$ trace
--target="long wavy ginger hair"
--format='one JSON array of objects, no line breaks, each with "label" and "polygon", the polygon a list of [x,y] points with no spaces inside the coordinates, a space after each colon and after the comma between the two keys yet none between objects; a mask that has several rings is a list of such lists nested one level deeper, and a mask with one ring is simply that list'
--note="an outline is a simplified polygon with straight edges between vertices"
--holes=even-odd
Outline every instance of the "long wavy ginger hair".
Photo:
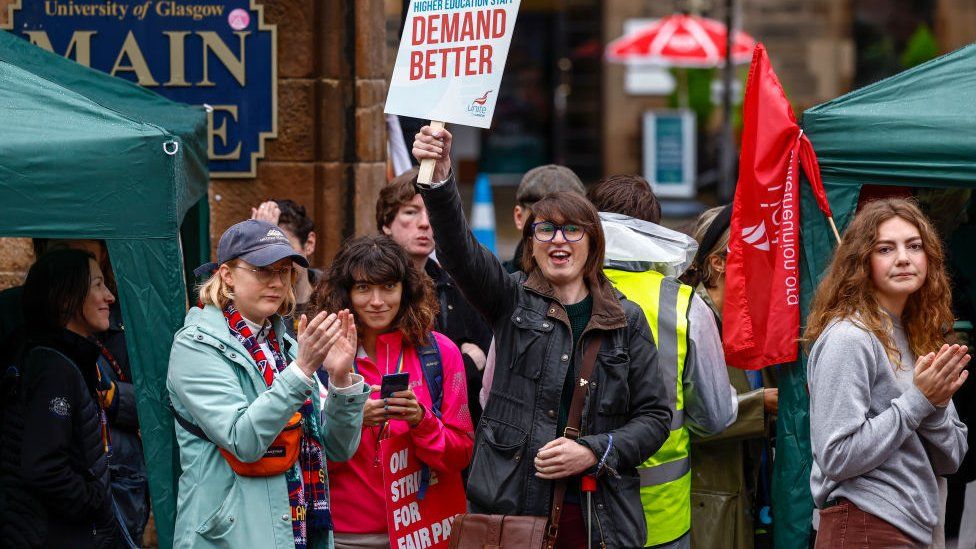
[{"label": "long wavy ginger hair", "polygon": [[945,268],[944,252],[938,234],[914,201],[903,199],[883,199],[869,202],[857,213],[844,234],[843,241],[838,247],[823,279],[817,287],[803,336],[803,341],[808,350],[831,322],[837,319],[850,319],[871,332],[880,340],[893,364],[898,365],[901,358],[891,334],[891,321],[879,303],[871,274],[871,254],[878,240],[878,228],[885,221],[898,217],[914,225],[919,231],[928,265],[926,278],[921,288],[909,296],[902,318],[912,352],[918,357],[936,350],[945,342],[945,337],[953,322],[950,283]]}]

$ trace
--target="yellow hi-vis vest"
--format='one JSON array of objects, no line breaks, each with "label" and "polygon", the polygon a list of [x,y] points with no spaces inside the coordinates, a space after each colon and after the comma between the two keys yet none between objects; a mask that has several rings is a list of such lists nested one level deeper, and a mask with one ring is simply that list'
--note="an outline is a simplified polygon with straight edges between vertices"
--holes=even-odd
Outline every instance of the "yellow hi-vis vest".
[{"label": "yellow hi-vis vest", "polygon": [[632,272],[614,269],[604,269],[605,273],[617,290],[642,308],[652,332],[667,393],[673,416],[670,435],[658,452],[640,466],[641,494],[648,535],[646,547],[675,541],[691,529],[691,474],[689,462],[690,433],[684,426],[683,374],[688,347],[688,312],[693,292],[693,288],[654,271]]}]

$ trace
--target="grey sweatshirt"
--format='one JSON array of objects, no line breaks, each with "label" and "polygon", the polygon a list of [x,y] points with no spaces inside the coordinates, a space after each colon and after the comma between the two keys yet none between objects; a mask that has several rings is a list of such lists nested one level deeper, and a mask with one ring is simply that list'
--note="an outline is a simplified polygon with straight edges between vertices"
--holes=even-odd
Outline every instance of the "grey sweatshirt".
[{"label": "grey sweatshirt", "polygon": [[960,421],[953,405],[942,408],[932,405],[913,384],[915,356],[910,352],[904,328],[894,319],[893,337],[902,355],[898,369],[890,362],[879,339],[856,323],[846,319],[833,322],[814,343],[808,361],[811,439],[814,460],[811,476],[811,489],[816,506],[820,507],[829,499],[844,497],[865,511],[883,519],[923,544],[930,544],[938,521],[939,497],[936,476],[955,473],[967,450],[967,427]]}]

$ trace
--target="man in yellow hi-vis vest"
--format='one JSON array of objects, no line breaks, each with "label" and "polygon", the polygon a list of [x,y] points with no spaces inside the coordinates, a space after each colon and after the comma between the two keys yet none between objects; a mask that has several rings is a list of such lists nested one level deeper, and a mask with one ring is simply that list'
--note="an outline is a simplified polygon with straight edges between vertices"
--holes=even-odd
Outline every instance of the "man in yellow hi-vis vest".
[{"label": "man in yellow hi-vis vest", "polygon": [[[648,533],[647,547],[690,548],[691,504],[690,435],[706,436],[722,431],[736,419],[736,404],[725,367],[720,335],[711,312],[690,286],[681,284],[673,278],[694,254],[694,246],[683,256],[676,252],[689,238],[659,226],[660,207],[646,180],[637,176],[613,176],[602,180],[590,188],[588,196],[601,213],[607,239],[607,258],[604,271],[615,287],[643,309],[653,334],[673,414],[670,436],[658,452],[640,467],[641,493]],[[627,258],[615,258],[617,249],[626,250]],[[626,242],[613,243],[614,235],[620,235]],[[642,237],[649,241],[647,246],[639,245]]]}]

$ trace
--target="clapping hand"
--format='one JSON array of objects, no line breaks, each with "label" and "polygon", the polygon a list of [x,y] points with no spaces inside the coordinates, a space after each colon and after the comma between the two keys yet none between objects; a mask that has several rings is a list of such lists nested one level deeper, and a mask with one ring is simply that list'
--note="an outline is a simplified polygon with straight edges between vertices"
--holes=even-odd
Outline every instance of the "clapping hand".
[{"label": "clapping hand", "polygon": [[951,398],[968,378],[968,373],[965,369],[971,358],[967,352],[969,347],[957,345],[943,345],[938,352],[930,353],[918,358],[915,368],[914,379],[915,385],[932,404],[941,407],[947,406]]},{"label": "clapping hand", "polygon": [[304,313],[300,318],[298,328],[298,355],[295,361],[298,366],[308,377],[312,377],[322,364],[332,347],[340,337],[341,322],[336,314],[332,314],[322,311],[310,321]]},{"label": "clapping hand", "polygon": [[330,382],[336,387],[345,387],[350,385],[352,381],[350,376],[358,345],[358,336],[353,314],[349,310],[345,309],[338,312],[338,320],[340,325],[338,337],[322,363],[328,374]]}]

